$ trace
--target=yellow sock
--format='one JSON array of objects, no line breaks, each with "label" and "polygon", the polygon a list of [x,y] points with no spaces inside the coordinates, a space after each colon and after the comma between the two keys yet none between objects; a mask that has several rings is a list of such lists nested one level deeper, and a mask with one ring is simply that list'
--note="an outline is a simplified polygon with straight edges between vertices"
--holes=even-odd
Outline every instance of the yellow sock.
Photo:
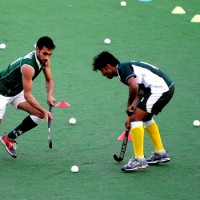
[{"label": "yellow sock", "polygon": [[160,133],[157,125],[154,120],[151,121],[153,122],[149,125],[145,127],[145,129],[148,134],[148,135],[150,138],[154,147],[154,148],[157,153],[165,152],[162,142],[160,135]]},{"label": "yellow sock", "polygon": [[[135,122],[138,124],[136,126],[132,126],[132,128],[130,130],[132,137],[132,141],[134,154],[136,158],[143,159],[144,157],[144,149],[143,151],[144,145],[144,130],[142,122],[140,123]],[[134,121],[133,123],[135,123]]]}]

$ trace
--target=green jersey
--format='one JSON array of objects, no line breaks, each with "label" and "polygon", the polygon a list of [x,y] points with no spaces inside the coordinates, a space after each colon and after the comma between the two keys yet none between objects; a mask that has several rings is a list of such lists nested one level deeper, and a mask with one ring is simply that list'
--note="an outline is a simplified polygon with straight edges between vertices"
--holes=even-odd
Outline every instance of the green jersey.
[{"label": "green jersey", "polygon": [[23,90],[22,79],[22,66],[24,65],[28,65],[32,67],[34,69],[35,73],[32,79],[33,80],[36,78],[44,67],[42,64],[41,66],[41,64],[36,56],[36,52],[34,51],[20,58],[15,61],[8,66],[4,71],[0,72],[0,94],[4,96],[8,96],[9,97],[14,96],[18,94]]},{"label": "green jersey", "polygon": [[136,81],[139,86],[139,93],[164,93],[168,91],[169,91],[169,89],[173,84],[172,80],[169,77],[156,67],[148,63],[135,61],[130,61],[132,62],[127,62],[121,63],[117,66],[118,74],[118,75],[120,79],[124,84],[128,85],[128,80],[130,77],[134,77]]}]

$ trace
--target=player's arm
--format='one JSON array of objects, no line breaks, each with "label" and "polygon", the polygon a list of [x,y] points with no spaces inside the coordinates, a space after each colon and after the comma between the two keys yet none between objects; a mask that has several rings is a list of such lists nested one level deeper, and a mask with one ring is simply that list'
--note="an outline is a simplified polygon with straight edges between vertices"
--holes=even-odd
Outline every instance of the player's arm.
[{"label": "player's arm", "polygon": [[52,78],[52,75],[50,66],[50,62],[48,61],[46,64],[46,65],[43,71],[46,81],[47,98],[47,103],[51,105],[54,105],[55,101],[55,98],[53,97],[54,85]]},{"label": "player's arm", "polygon": [[138,93],[134,101],[133,106],[135,108],[136,108],[140,100],[140,95],[139,97]]},{"label": "player's arm", "polygon": [[45,110],[33,96],[32,93],[32,79],[34,75],[35,72],[33,68],[29,65],[23,65],[22,68],[22,79],[24,94],[24,96],[27,102],[33,107],[39,111],[45,114],[46,117],[46,112],[49,112]]},{"label": "player's arm", "polygon": [[130,77],[127,82],[128,84],[129,89],[129,93],[127,105],[127,110],[131,110],[131,109],[133,105],[133,103],[134,102],[134,105],[138,102],[135,102],[134,101],[137,101],[138,99],[138,86],[137,82],[136,82],[134,77]]},{"label": "player's arm", "polygon": [[130,77],[127,82],[128,84],[129,89],[129,93],[127,105],[127,109],[126,112],[129,117],[128,118],[125,122],[125,127],[129,130],[131,128],[130,123],[130,117],[133,113],[134,111],[134,107],[136,104],[137,99],[138,101],[138,86],[137,82],[136,82],[134,77]]}]

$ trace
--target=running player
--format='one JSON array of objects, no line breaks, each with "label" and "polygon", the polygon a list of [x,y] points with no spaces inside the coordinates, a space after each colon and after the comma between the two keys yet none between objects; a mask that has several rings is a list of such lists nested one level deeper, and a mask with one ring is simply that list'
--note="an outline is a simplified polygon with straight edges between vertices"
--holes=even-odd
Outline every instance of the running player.
[{"label": "running player", "polygon": [[[110,79],[116,76],[118,76],[121,82],[128,86],[129,90],[127,105],[127,112],[130,114],[129,119],[125,123],[126,128],[130,129],[131,134],[132,138],[133,150],[134,154],[127,164],[120,169],[125,172],[134,171],[147,168],[149,164],[156,164],[169,162],[170,158],[164,149],[157,123],[153,120],[153,115],[157,115],[168,103],[172,97],[174,93],[174,85],[172,81],[169,77],[156,67],[150,64],[143,62],[132,61],[120,63],[111,53],[104,51],[93,58],[93,70],[96,71],[98,70],[101,71],[102,75]],[[144,129],[148,133],[155,150],[153,154],[149,159],[145,159],[144,154]]]},{"label": "running player", "polygon": [[40,121],[44,118],[48,121],[48,117],[53,118],[52,113],[42,107],[32,94],[32,90],[33,80],[38,76],[41,71],[43,71],[46,81],[47,99],[47,103],[54,106],[55,100],[53,93],[54,85],[53,83],[50,65],[50,58],[55,48],[53,41],[50,37],[46,36],[39,38],[36,44],[36,49],[23,57],[18,59],[8,66],[9,67],[0,73],[0,124],[5,113],[7,104],[12,104],[16,109],[20,109],[25,111],[30,114],[22,121],[22,123],[13,130],[7,134],[5,134],[0,138],[0,142],[3,144],[7,151],[13,158],[17,158],[16,151],[16,143],[15,139],[20,136],[24,133],[36,127]]}]

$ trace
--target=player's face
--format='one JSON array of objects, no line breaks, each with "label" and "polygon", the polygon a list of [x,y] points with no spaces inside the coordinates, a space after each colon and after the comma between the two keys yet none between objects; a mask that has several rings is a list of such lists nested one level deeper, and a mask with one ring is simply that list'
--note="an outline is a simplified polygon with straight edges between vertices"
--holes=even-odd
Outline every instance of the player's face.
[{"label": "player's face", "polygon": [[49,49],[45,47],[43,47],[40,51],[38,47],[36,47],[36,53],[37,57],[41,63],[41,64],[45,64],[46,62],[50,60],[50,56],[52,55],[53,51],[53,49]]},{"label": "player's face", "polygon": [[102,76],[108,77],[106,78],[111,79],[115,76],[116,76],[116,73],[114,69],[114,68],[109,65],[107,65],[106,68],[103,68],[100,70],[102,74]]}]

